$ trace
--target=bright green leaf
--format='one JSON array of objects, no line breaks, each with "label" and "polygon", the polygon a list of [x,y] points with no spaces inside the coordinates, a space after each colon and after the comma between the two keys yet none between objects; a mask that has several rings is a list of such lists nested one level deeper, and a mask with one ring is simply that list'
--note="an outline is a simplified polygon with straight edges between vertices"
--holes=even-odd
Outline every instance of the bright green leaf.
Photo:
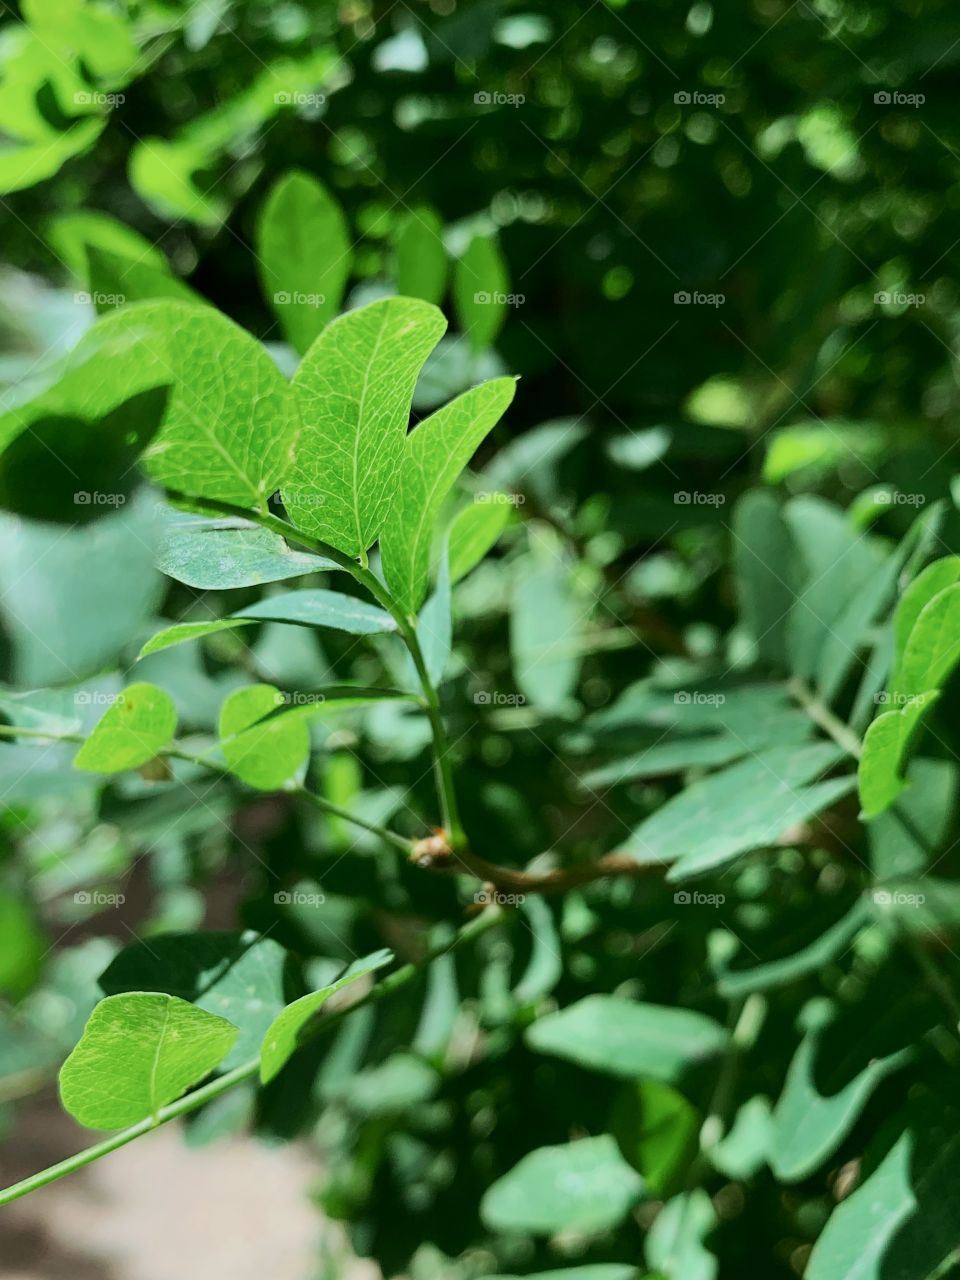
[{"label": "bright green leaf", "polygon": [[293,385],[304,428],[294,467],[288,471],[283,488],[284,505],[295,525],[352,556],[362,557],[379,536],[395,496],[415,382],[426,358],[444,332],[445,319],[435,307],[415,299],[387,298],[341,316],[321,333],[298,368]]},{"label": "bright green leaf", "polygon": [[158,993],[138,992],[107,997],[94,1008],[80,1041],[65,1062],[60,1073],[60,1095],[64,1108],[83,1126],[95,1129],[119,1129],[157,1115],[161,1108],[176,1099],[213,1070],[231,1049],[239,1032],[231,1023],[174,997]]},{"label": "bright green leaf", "polygon": [[907,784],[903,774],[904,762],[911,742],[927,709],[939,699],[940,691],[934,690],[910,696],[908,703],[898,709],[885,712],[871,723],[865,736],[858,768],[858,784],[863,816],[867,821],[876,817],[890,806]]},{"label": "bright green leaf", "polygon": [[286,1007],[273,1021],[264,1035],[261,1050],[260,1078],[263,1083],[267,1083],[280,1072],[297,1048],[301,1032],[332,995],[362,977],[390,963],[393,959],[393,953],[383,949],[356,962],[336,981],[320,989],[307,994]]},{"label": "bright green leaf", "polygon": [[221,746],[228,768],[249,786],[263,790],[275,790],[293,779],[305,763],[310,751],[309,729],[304,716],[295,712],[270,718],[270,714],[283,705],[284,697],[273,685],[259,684],[236,690],[224,701],[219,720]]},{"label": "bright green leaf", "polygon": [[473,388],[425,420],[406,438],[399,472],[395,478],[396,495],[383,529],[381,548],[386,578],[400,604],[408,614],[415,614],[427,591],[433,535],[442,503],[459,475],[479,445],[509,406],[515,394],[516,379],[502,378]]},{"label": "bright green leaf", "polygon": [[100,985],[106,995],[142,990],[161,992],[196,1005],[200,1009],[228,1020],[239,1030],[236,1042],[221,1064],[228,1070],[256,1056],[265,1032],[285,1004],[283,976],[286,952],[277,942],[249,931],[162,934],[131,943],[113,959],[101,976]]},{"label": "bright green leaf", "polygon": [[892,701],[940,688],[960,656],[960,582],[937,593],[922,608],[911,630],[890,686]]},{"label": "bright green leaf", "polygon": [[124,689],[107,711],[75,757],[75,767],[98,773],[113,773],[139,767],[154,758],[172,740],[177,724],[176,708],[170,696],[160,688],[147,683],[136,683]]},{"label": "bright green leaf", "polygon": [[456,583],[466,576],[484,557],[496,543],[511,519],[512,509],[506,494],[488,493],[479,496],[472,504],[461,510],[451,524],[449,532],[449,550],[451,583]]}]

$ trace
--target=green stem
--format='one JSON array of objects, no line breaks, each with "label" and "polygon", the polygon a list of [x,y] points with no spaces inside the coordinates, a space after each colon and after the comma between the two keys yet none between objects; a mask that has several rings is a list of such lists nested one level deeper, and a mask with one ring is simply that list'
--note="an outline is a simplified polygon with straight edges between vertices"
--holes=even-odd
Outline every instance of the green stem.
[{"label": "green stem", "polygon": [[459,814],[452,769],[452,762],[439,702],[439,698],[427,671],[424,657],[415,631],[406,623],[408,630],[404,637],[419,678],[426,703],[426,711],[431,728],[433,744],[433,764],[435,784],[441,807],[442,824],[447,834],[450,845],[455,852],[466,844],[466,840]]},{"label": "green stem", "polygon": [[381,838],[408,855],[412,852],[415,842],[389,829],[363,819],[317,794],[303,787],[299,787],[293,793],[302,797],[319,809],[339,818]]},{"label": "green stem", "polygon": [[367,566],[365,553],[362,564],[327,543],[312,537],[272,514],[263,514],[214,499],[198,499],[177,491],[168,491],[167,497],[197,510],[207,510],[215,514],[232,516],[254,523],[335,563],[353,576],[396,621],[399,633],[411,656],[423,690],[433,743],[433,770],[443,825],[453,849],[461,848],[465,842],[454,786],[450,753],[436,689],[430,679],[412,620],[405,615],[386,587]]},{"label": "green stem", "polygon": [[856,759],[860,758],[862,751],[861,742],[857,735],[818,698],[804,681],[797,676],[789,681],[788,688],[794,698],[816,724],[834,740],[843,750]]},{"label": "green stem", "polygon": [[[58,1163],[0,1191],[1,1207],[92,1163],[173,1119],[189,1113],[220,1096],[235,1086],[258,1075],[260,1062],[259,1056],[160,1109],[156,1117],[150,1117]],[[452,941],[446,941],[430,949],[418,961],[406,964],[374,985],[351,1005],[318,1018],[301,1041],[307,1043],[325,1034],[349,1013],[362,1006],[385,998],[408,983],[435,960],[481,935],[501,921],[506,913],[492,905],[459,930]]]}]

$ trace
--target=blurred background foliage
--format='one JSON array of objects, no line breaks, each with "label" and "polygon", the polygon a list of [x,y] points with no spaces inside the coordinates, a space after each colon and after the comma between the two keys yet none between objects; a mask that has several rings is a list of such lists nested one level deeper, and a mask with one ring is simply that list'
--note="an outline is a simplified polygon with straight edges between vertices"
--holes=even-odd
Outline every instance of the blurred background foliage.
[{"label": "blurred background foliage", "polygon": [[[479,853],[514,865],[558,844],[570,859],[593,857],[671,793],[661,775],[599,794],[579,778],[587,764],[650,745],[676,718],[671,688],[710,679],[743,656],[728,528],[734,503],[748,487],[828,499],[889,540],[902,536],[918,508],[951,496],[957,416],[960,21],[945,0],[769,0],[732,6],[645,0],[153,4],[34,0],[9,13],[0,36],[1,377],[15,404],[104,309],[157,294],[196,292],[262,339],[288,368],[298,344],[265,278],[259,224],[269,193],[294,168],[319,180],[342,214],[351,251],[346,303],[412,290],[442,303],[455,325],[417,390],[418,413],[499,370],[522,374],[515,405],[477,461],[478,481],[519,495],[496,556],[456,587],[458,645],[445,695],[468,829]],[[328,1055],[303,1053],[256,1102],[251,1094],[197,1117],[190,1136],[199,1143],[255,1123],[272,1138],[315,1126],[332,1166],[322,1207],[353,1223],[355,1249],[418,1279],[597,1260],[637,1263],[643,1234],[634,1220],[600,1242],[488,1241],[476,1212],[482,1192],[533,1148],[610,1128],[661,1195],[681,1187],[690,1169],[690,1136],[709,1108],[712,1068],[699,1065],[682,1082],[633,1085],[532,1056],[517,1037],[548,993],[565,1005],[598,988],[723,1013],[715,985],[737,948],[743,965],[817,940],[855,899],[859,878],[820,831],[811,852],[785,848],[727,882],[729,933],[706,906],[678,930],[663,886],[610,883],[560,902],[530,904],[512,936],[484,939],[481,966],[453,959],[432,969],[427,995],[356,1016]],[[287,992],[384,943],[413,954],[423,928],[446,929],[463,914],[454,885],[377,856],[377,846],[278,798],[241,796],[227,779],[101,780],[71,770],[69,746],[34,753],[20,743],[4,748],[0,987],[8,999],[0,1104],[33,1090],[75,1041],[105,964],[131,934],[243,926],[265,931],[301,958]],[[258,588],[219,592],[162,577],[153,563],[169,532],[144,497],[72,530],[0,518],[5,718],[17,713],[20,690],[54,685],[36,723],[76,734],[95,724],[157,619],[221,615],[258,596]],[[865,930],[851,955],[818,954],[746,1039],[759,1050],[732,1091],[747,1112],[715,1197],[711,1250],[729,1276],[763,1260],[767,1275],[798,1275],[836,1199],[836,1169],[864,1147],[855,1134],[826,1173],[796,1189],[753,1174],[807,1000],[830,990],[878,1054],[933,1017],[877,931]],[[149,657],[135,671],[171,691],[188,732],[209,735],[226,693],[256,679],[291,689],[397,671],[395,654],[272,624]],[[332,800],[420,835],[413,813],[432,813],[423,724],[388,704],[317,732],[316,785]],[[925,777],[921,815],[946,841],[956,780],[941,758]],[[584,718],[648,675],[660,680],[637,715]],[[547,668],[524,660],[545,629],[572,637]],[[322,883],[325,907],[276,906],[275,883],[310,894]],[[863,1064],[839,1059],[817,1079],[824,1093],[852,1079]],[[510,300],[486,311],[472,303],[474,276]],[[867,1132],[888,1114],[896,1081],[873,1098]],[[943,759],[958,745],[946,702],[938,717]],[[958,550],[954,514],[947,515],[938,550]],[[641,1117],[666,1117],[653,1146]],[[673,1277],[710,1276],[687,1259]],[[801,507],[811,529],[827,508]],[[21,487],[4,472],[6,506]],[[122,885],[122,911],[101,898]]]}]

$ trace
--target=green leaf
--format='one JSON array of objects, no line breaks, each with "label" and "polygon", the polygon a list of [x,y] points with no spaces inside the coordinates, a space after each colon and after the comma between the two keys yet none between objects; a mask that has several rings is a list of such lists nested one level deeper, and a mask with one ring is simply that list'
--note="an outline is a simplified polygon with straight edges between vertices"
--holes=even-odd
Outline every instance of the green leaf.
[{"label": "green leaf", "polygon": [[938,1280],[950,1273],[945,1264],[956,1257],[957,1240],[956,1225],[960,1209],[960,1127],[953,1112],[925,1099],[905,1115],[907,1127],[855,1190],[833,1212],[815,1245],[805,1273],[806,1280]]},{"label": "green leaf", "polygon": [[894,672],[902,661],[909,639],[923,609],[940,593],[960,581],[960,556],[948,556],[929,564],[910,584],[903,594],[897,606],[894,617]]},{"label": "green leaf", "polygon": [[668,878],[680,879],[710,870],[745,852],[773,844],[786,828],[818,812],[851,788],[855,780],[847,777],[810,787],[804,785],[836,764],[845,754],[833,744],[819,743],[777,746],[694,783],[665,804],[632,833],[624,848],[641,862],[663,861],[676,862]]},{"label": "green leaf", "polygon": [[342,316],[324,330],[303,359],[292,382],[304,428],[294,467],[288,472],[283,487],[283,502],[294,524],[353,557],[362,557],[379,536],[396,493],[414,386],[424,362],[444,331],[446,321],[436,308],[417,299],[386,298]]},{"label": "green leaf", "polygon": [[285,1004],[283,976],[286,952],[276,941],[248,932],[167,933],[136,941],[120,951],[100,977],[100,986],[107,996],[141,990],[163,992],[227,1020],[240,1030],[235,1043],[221,1065],[226,1071],[256,1057],[265,1032]]},{"label": "green leaf", "polygon": [[597,994],[586,997],[564,1009],[538,1019],[526,1032],[526,1043],[532,1050],[557,1056],[602,1073],[632,1079],[643,1077],[673,1084],[691,1066],[716,1056],[724,1049],[728,1037],[724,1029],[710,1017],[690,1010],[637,1002],[622,997]]},{"label": "green leaf", "polygon": [[55,216],[44,228],[45,237],[59,258],[64,261],[79,280],[89,284],[88,255],[91,247],[130,261],[136,261],[162,271],[169,270],[163,252],[138,232],[119,220],[105,213],[88,209],[77,209]]},{"label": "green leaf", "polygon": [[814,1172],[835,1152],[852,1128],[871,1095],[881,1081],[910,1062],[914,1055],[913,1049],[905,1049],[871,1061],[859,1074],[835,1094],[823,1096],[816,1087],[815,1070],[818,1048],[829,1014],[818,1012],[810,1017],[809,1027],[791,1062],[783,1091],[773,1112],[769,1159],[774,1175],[782,1182],[797,1182]]},{"label": "green leaf", "polygon": [[617,1135],[622,1149],[642,1175],[651,1192],[658,1197],[669,1195],[672,1188],[682,1184],[683,1174],[698,1147],[697,1140],[702,1118],[688,1100],[674,1088],[655,1080],[648,1079],[625,1086],[614,1107],[610,1126]]},{"label": "green leaf", "polygon": [[869,906],[865,898],[858,898],[850,910],[809,944],[790,955],[742,970],[725,970],[718,976],[717,989],[724,999],[735,1000],[749,994],[785,985],[821,970],[849,948],[850,943],[869,920]]},{"label": "green leaf", "polygon": [[140,658],[180,643],[232,628],[266,621],[313,627],[327,627],[352,634],[363,635],[396,631],[396,623],[386,612],[361,600],[324,589],[311,589],[278,593],[245,608],[226,618],[203,622],[178,624],[155,634],[140,650]]},{"label": "green leaf", "polygon": [[814,680],[824,648],[841,629],[843,616],[851,599],[875,579],[882,565],[873,543],[864,536],[857,536],[850,528],[842,512],[832,505],[818,499],[804,498],[787,504],[785,515],[792,530],[800,558],[807,570],[787,625],[787,645],[791,671],[805,679]]},{"label": "green leaf", "polygon": [[191,516],[173,521],[162,534],[157,551],[157,566],[164,573],[178,581],[201,590],[235,589],[279,581],[339,568],[333,561],[293,550],[280,535],[244,522],[228,520],[212,520]]},{"label": "green leaf", "polygon": [[394,954],[388,950],[381,950],[357,961],[336,981],[304,996],[286,1007],[273,1021],[264,1035],[261,1050],[260,1078],[265,1085],[278,1074],[297,1049],[302,1031],[332,995],[362,977],[392,962]]},{"label": "green leaf", "polygon": [[24,898],[0,888],[0,994],[6,998],[15,1001],[19,1000],[32,989],[49,948],[45,937],[38,927],[32,906]]},{"label": "green leaf", "polygon": [[[441,554],[435,590],[421,610],[417,622],[416,631],[430,683],[436,688],[441,684],[451,655],[452,647],[452,605],[448,558],[445,549]],[[410,672],[412,689],[420,688],[415,669]]]},{"label": "green leaf", "polygon": [[902,656],[890,685],[891,698],[896,703],[898,699],[936,689],[942,685],[960,657],[960,582],[937,593],[921,609],[903,649]]},{"label": "green leaf", "polygon": [[94,245],[88,245],[87,250],[90,295],[98,314],[105,314],[127,304],[165,298],[197,304],[204,302],[190,287],[173,275],[165,262],[156,263],[151,259],[144,260],[140,253],[131,257]]},{"label": "green leaf", "polygon": [[218,728],[224,757],[228,768],[249,786],[263,790],[276,790],[293,779],[303,766],[310,752],[309,729],[303,714],[299,710],[269,718],[284,702],[284,695],[272,685],[258,684],[235,690],[225,701],[221,709]]},{"label": "green leaf", "polygon": [[516,379],[502,378],[475,387],[444,407],[416,427],[405,439],[401,463],[395,481],[397,491],[382,532],[381,549],[386,580],[406,613],[415,614],[426,594],[430,568],[430,556],[434,531],[443,501],[476,449],[509,406],[515,394]]},{"label": "green leaf", "polygon": [[793,577],[793,541],[779,502],[769,491],[753,490],[743,496],[735,507],[732,529],[734,540],[734,560],[741,611],[746,628],[756,645],[760,659],[771,666],[786,669],[786,627],[795,596]]},{"label": "green leaf", "polygon": [[137,500],[90,524],[67,531],[60,527],[0,515],[0,611],[5,631],[12,644],[15,683],[28,688],[78,681],[113,665],[159,605],[164,581],[153,567],[155,528],[152,500]]},{"label": "green leaf", "polygon": [[346,220],[341,207],[324,185],[305,172],[293,171],[282,176],[271,189],[261,211],[256,238],[256,252],[264,296],[277,317],[285,335],[298,352],[305,353],[328,322],[338,313],[353,259],[353,250]]},{"label": "green leaf", "polygon": [[455,312],[460,329],[468,335],[473,351],[479,351],[493,344],[505,322],[509,281],[506,264],[495,241],[490,237],[478,234],[471,241],[465,253],[457,260],[454,270],[453,295]]},{"label": "green leaf", "polygon": [[547,714],[556,714],[565,708],[576,687],[582,660],[579,642],[586,612],[576,593],[572,567],[558,548],[538,546],[516,579],[510,622],[510,651],[517,687],[533,706]]},{"label": "green leaf", "polygon": [[256,340],[213,308],[159,301],[117,314],[117,323],[147,324],[173,382],[174,392],[162,430],[145,455],[145,466],[151,478],[171,489],[261,509],[290,471],[299,425],[290,389],[273,360]]},{"label": "green leaf", "polygon": [[74,766],[91,772],[114,773],[138,767],[153,759],[172,739],[176,729],[177,713],[172,698],[161,689],[148,683],[136,683],[125,688],[109,708],[75,757]]},{"label": "green leaf", "polygon": [[138,992],[107,997],[96,1006],[79,1041],[60,1071],[60,1095],[63,1106],[82,1126],[95,1129],[119,1129],[153,1116],[212,1071],[231,1049],[239,1032],[231,1023],[174,997],[158,993]]},{"label": "green leaf", "polygon": [[735,1181],[746,1181],[755,1176],[768,1160],[772,1129],[772,1120],[769,1100],[765,1096],[759,1095],[750,1099],[739,1108],[728,1133],[708,1148],[707,1155],[712,1165],[725,1176]]},{"label": "green leaf", "polygon": [[620,1223],[645,1192],[643,1180],[623,1159],[612,1136],[605,1134],[562,1145],[543,1147],[524,1156],[516,1166],[489,1187],[480,1203],[480,1216],[486,1227],[492,1231],[549,1235],[556,1232],[593,1233],[604,1231]]},{"label": "green leaf", "polygon": [[707,736],[693,736],[657,743],[645,750],[587,772],[582,779],[583,786],[589,789],[611,786],[639,779],[652,778],[696,768],[710,768],[731,763],[746,754],[747,750],[740,739],[719,734]]},{"label": "green leaf", "polygon": [[670,1199],[660,1211],[645,1239],[645,1254],[648,1265],[669,1280],[714,1280],[717,1274],[717,1259],[704,1247],[703,1240],[718,1223],[709,1195],[700,1187]]},{"label": "green leaf", "polygon": [[451,524],[448,537],[451,582],[456,583],[466,576],[486,555],[496,543],[512,518],[512,508],[506,495],[495,493],[479,495],[472,504],[461,510]]},{"label": "green leaf", "polygon": [[864,738],[862,754],[858,767],[858,783],[863,819],[870,820],[886,810],[906,786],[903,769],[910,744],[927,709],[939,699],[940,691],[935,689],[924,693],[912,695],[906,705],[899,709],[885,712],[871,723]]},{"label": "green leaf", "polygon": [[424,206],[401,216],[395,225],[393,240],[395,282],[399,295],[418,298],[438,305],[445,294],[448,274],[448,262],[442,238],[443,225],[435,211]]},{"label": "green leaf", "polygon": [[870,850],[870,863],[875,880],[881,881],[925,870],[946,839],[952,823],[957,795],[958,771],[955,763],[945,760],[921,759],[912,760],[907,770],[908,786],[898,799],[898,803],[870,822],[867,828]]}]

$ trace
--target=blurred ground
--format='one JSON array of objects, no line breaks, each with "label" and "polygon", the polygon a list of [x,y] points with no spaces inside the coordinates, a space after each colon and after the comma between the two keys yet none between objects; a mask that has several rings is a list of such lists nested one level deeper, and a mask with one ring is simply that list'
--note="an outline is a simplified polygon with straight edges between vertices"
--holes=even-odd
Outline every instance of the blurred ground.
[{"label": "blurred ground", "polygon": [[[52,1185],[0,1210],[0,1280],[219,1280],[310,1280],[316,1275],[317,1247],[324,1224],[307,1196],[317,1168],[303,1147],[267,1149],[246,1140],[226,1141],[199,1150],[187,1148],[173,1124]],[[60,1113],[53,1099],[21,1107],[13,1134],[6,1140],[1,1180],[5,1184],[67,1156],[88,1143],[90,1138]],[[369,1280],[376,1273],[359,1262],[343,1273],[345,1280]]]}]

